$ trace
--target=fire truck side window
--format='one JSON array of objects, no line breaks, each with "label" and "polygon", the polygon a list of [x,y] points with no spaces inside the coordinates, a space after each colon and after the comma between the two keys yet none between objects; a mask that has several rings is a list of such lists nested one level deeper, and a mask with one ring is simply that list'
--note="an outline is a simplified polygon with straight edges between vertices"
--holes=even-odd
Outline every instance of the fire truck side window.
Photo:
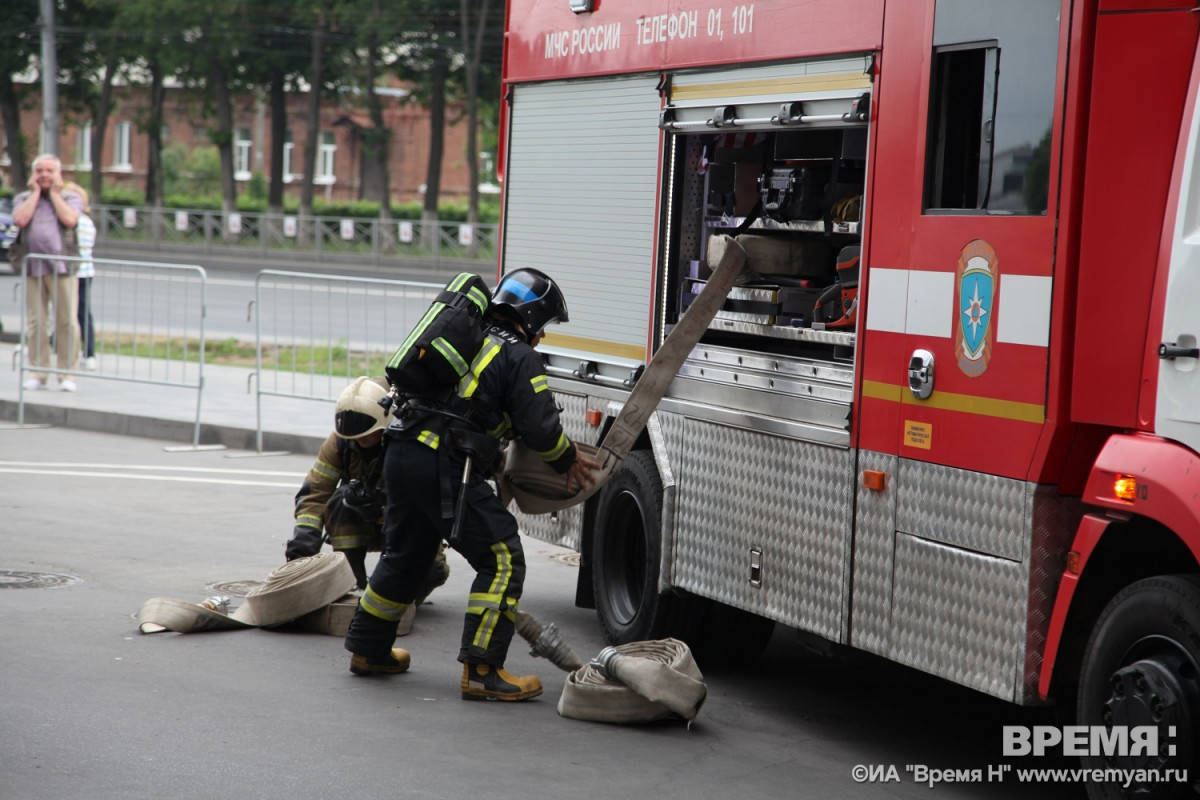
[{"label": "fire truck side window", "polygon": [[1059,4],[1056,0],[1009,0],[1003,4],[987,0],[938,0],[935,19],[924,199],[926,213],[965,213],[1046,214],[1049,182],[1049,153],[1058,48]]}]

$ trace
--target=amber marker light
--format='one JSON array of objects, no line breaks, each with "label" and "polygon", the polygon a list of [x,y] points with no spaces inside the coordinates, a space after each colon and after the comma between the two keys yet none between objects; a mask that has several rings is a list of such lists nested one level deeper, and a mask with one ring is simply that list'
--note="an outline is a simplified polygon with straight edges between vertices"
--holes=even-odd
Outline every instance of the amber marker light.
[{"label": "amber marker light", "polygon": [[593,427],[598,427],[602,420],[602,412],[598,409],[588,409],[585,414],[585,419],[587,424]]},{"label": "amber marker light", "polygon": [[862,484],[864,488],[876,491],[884,491],[886,487],[887,472],[871,470],[863,470],[862,477]]},{"label": "amber marker light", "polygon": [[1113,496],[1120,500],[1131,503],[1135,501],[1137,494],[1137,482],[1134,476],[1121,474],[1116,476],[1113,486]]},{"label": "amber marker light", "polygon": [[1071,574],[1078,575],[1080,572],[1080,567],[1081,559],[1080,554],[1076,551],[1068,551],[1066,558],[1066,571]]}]

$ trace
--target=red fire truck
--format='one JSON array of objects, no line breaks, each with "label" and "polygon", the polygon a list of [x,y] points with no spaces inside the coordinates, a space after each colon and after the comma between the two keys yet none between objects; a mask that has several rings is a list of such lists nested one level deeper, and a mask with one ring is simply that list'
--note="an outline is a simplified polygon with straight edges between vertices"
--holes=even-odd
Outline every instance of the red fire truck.
[{"label": "red fire truck", "polygon": [[1197,40],[1200,18],[1192,0],[507,0],[501,268],[542,268],[564,287],[572,319],[542,345],[570,436],[594,443],[615,416],[646,363],[706,283],[711,236],[733,235],[748,253],[748,268],[671,385],[634,450],[602,491],[583,506],[521,520],[527,532],[581,553],[579,604],[595,604],[603,631],[613,642],[676,635],[709,652],[721,642],[741,652],[763,645],[776,622],[902,663],[1015,703],[1057,702],[1084,725],[1158,725],[1175,747],[1161,764],[1197,768],[1200,746],[1200,206]]}]

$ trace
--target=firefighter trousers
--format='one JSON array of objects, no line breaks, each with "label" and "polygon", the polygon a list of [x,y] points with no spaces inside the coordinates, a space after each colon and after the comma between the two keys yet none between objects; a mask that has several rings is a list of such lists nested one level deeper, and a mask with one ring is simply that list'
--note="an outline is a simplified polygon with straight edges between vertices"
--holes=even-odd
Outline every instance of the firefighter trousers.
[{"label": "firefighter trousers", "polygon": [[[454,520],[442,516],[443,502],[439,468],[455,469],[461,477],[462,460],[450,459],[442,466],[438,452],[412,439],[390,441],[385,452],[384,479],[389,500],[384,523],[385,547],[352,620],[344,645],[348,651],[374,659],[386,657],[394,643],[396,624],[419,594],[443,540],[449,537]],[[515,616],[524,581],[525,563],[516,520],[501,504],[494,491],[479,473],[470,475],[457,548],[476,572],[470,593],[458,660],[503,666],[515,629]],[[462,484],[457,479],[453,484],[456,500]]]}]

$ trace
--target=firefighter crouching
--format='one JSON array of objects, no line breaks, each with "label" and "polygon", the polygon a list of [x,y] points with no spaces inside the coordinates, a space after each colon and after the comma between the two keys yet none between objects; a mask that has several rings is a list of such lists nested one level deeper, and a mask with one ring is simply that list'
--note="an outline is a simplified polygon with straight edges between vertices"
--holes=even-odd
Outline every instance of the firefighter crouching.
[{"label": "firefighter crouching", "polygon": [[[295,499],[294,531],[285,548],[286,561],[317,554],[327,537],[335,551],[344,553],[361,590],[367,587],[365,560],[368,551],[381,551],[383,543],[382,525],[384,517],[385,495],[383,487],[383,432],[387,422],[387,413],[377,402],[387,394],[388,384],[384,378],[358,377],[340,393],[335,412],[335,432],[325,440]],[[438,552],[434,564],[427,570],[417,596],[422,599],[448,579],[449,567],[442,548]]]},{"label": "firefighter crouching", "polygon": [[[463,663],[461,686],[463,699],[525,700],[542,694],[542,684],[537,676],[513,676],[503,669],[514,631],[517,606],[523,587],[525,562],[516,522],[487,482],[497,459],[480,457],[479,438],[490,439],[497,454],[500,440],[518,436],[560,474],[568,484],[591,485],[598,464],[582,456],[564,434],[541,359],[534,351],[548,323],[569,321],[565,301],[555,282],[537,270],[519,269],[504,276],[491,298],[487,335],[451,405],[469,424],[428,409],[401,414],[386,431],[384,480],[389,499],[384,524],[385,548],[352,620],[344,646],[353,654],[350,668],[355,674],[398,673],[408,668],[409,654],[394,645],[397,622],[420,594],[423,581],[443,539],[450,539],[455,517],[443,511],[456,505],[459,491],[466,492],[456,541],[451,542],[477,572],[469,594],[458,660]],[[466,455],[452,443],[473,433],[472,469],[463,483]]]}]

